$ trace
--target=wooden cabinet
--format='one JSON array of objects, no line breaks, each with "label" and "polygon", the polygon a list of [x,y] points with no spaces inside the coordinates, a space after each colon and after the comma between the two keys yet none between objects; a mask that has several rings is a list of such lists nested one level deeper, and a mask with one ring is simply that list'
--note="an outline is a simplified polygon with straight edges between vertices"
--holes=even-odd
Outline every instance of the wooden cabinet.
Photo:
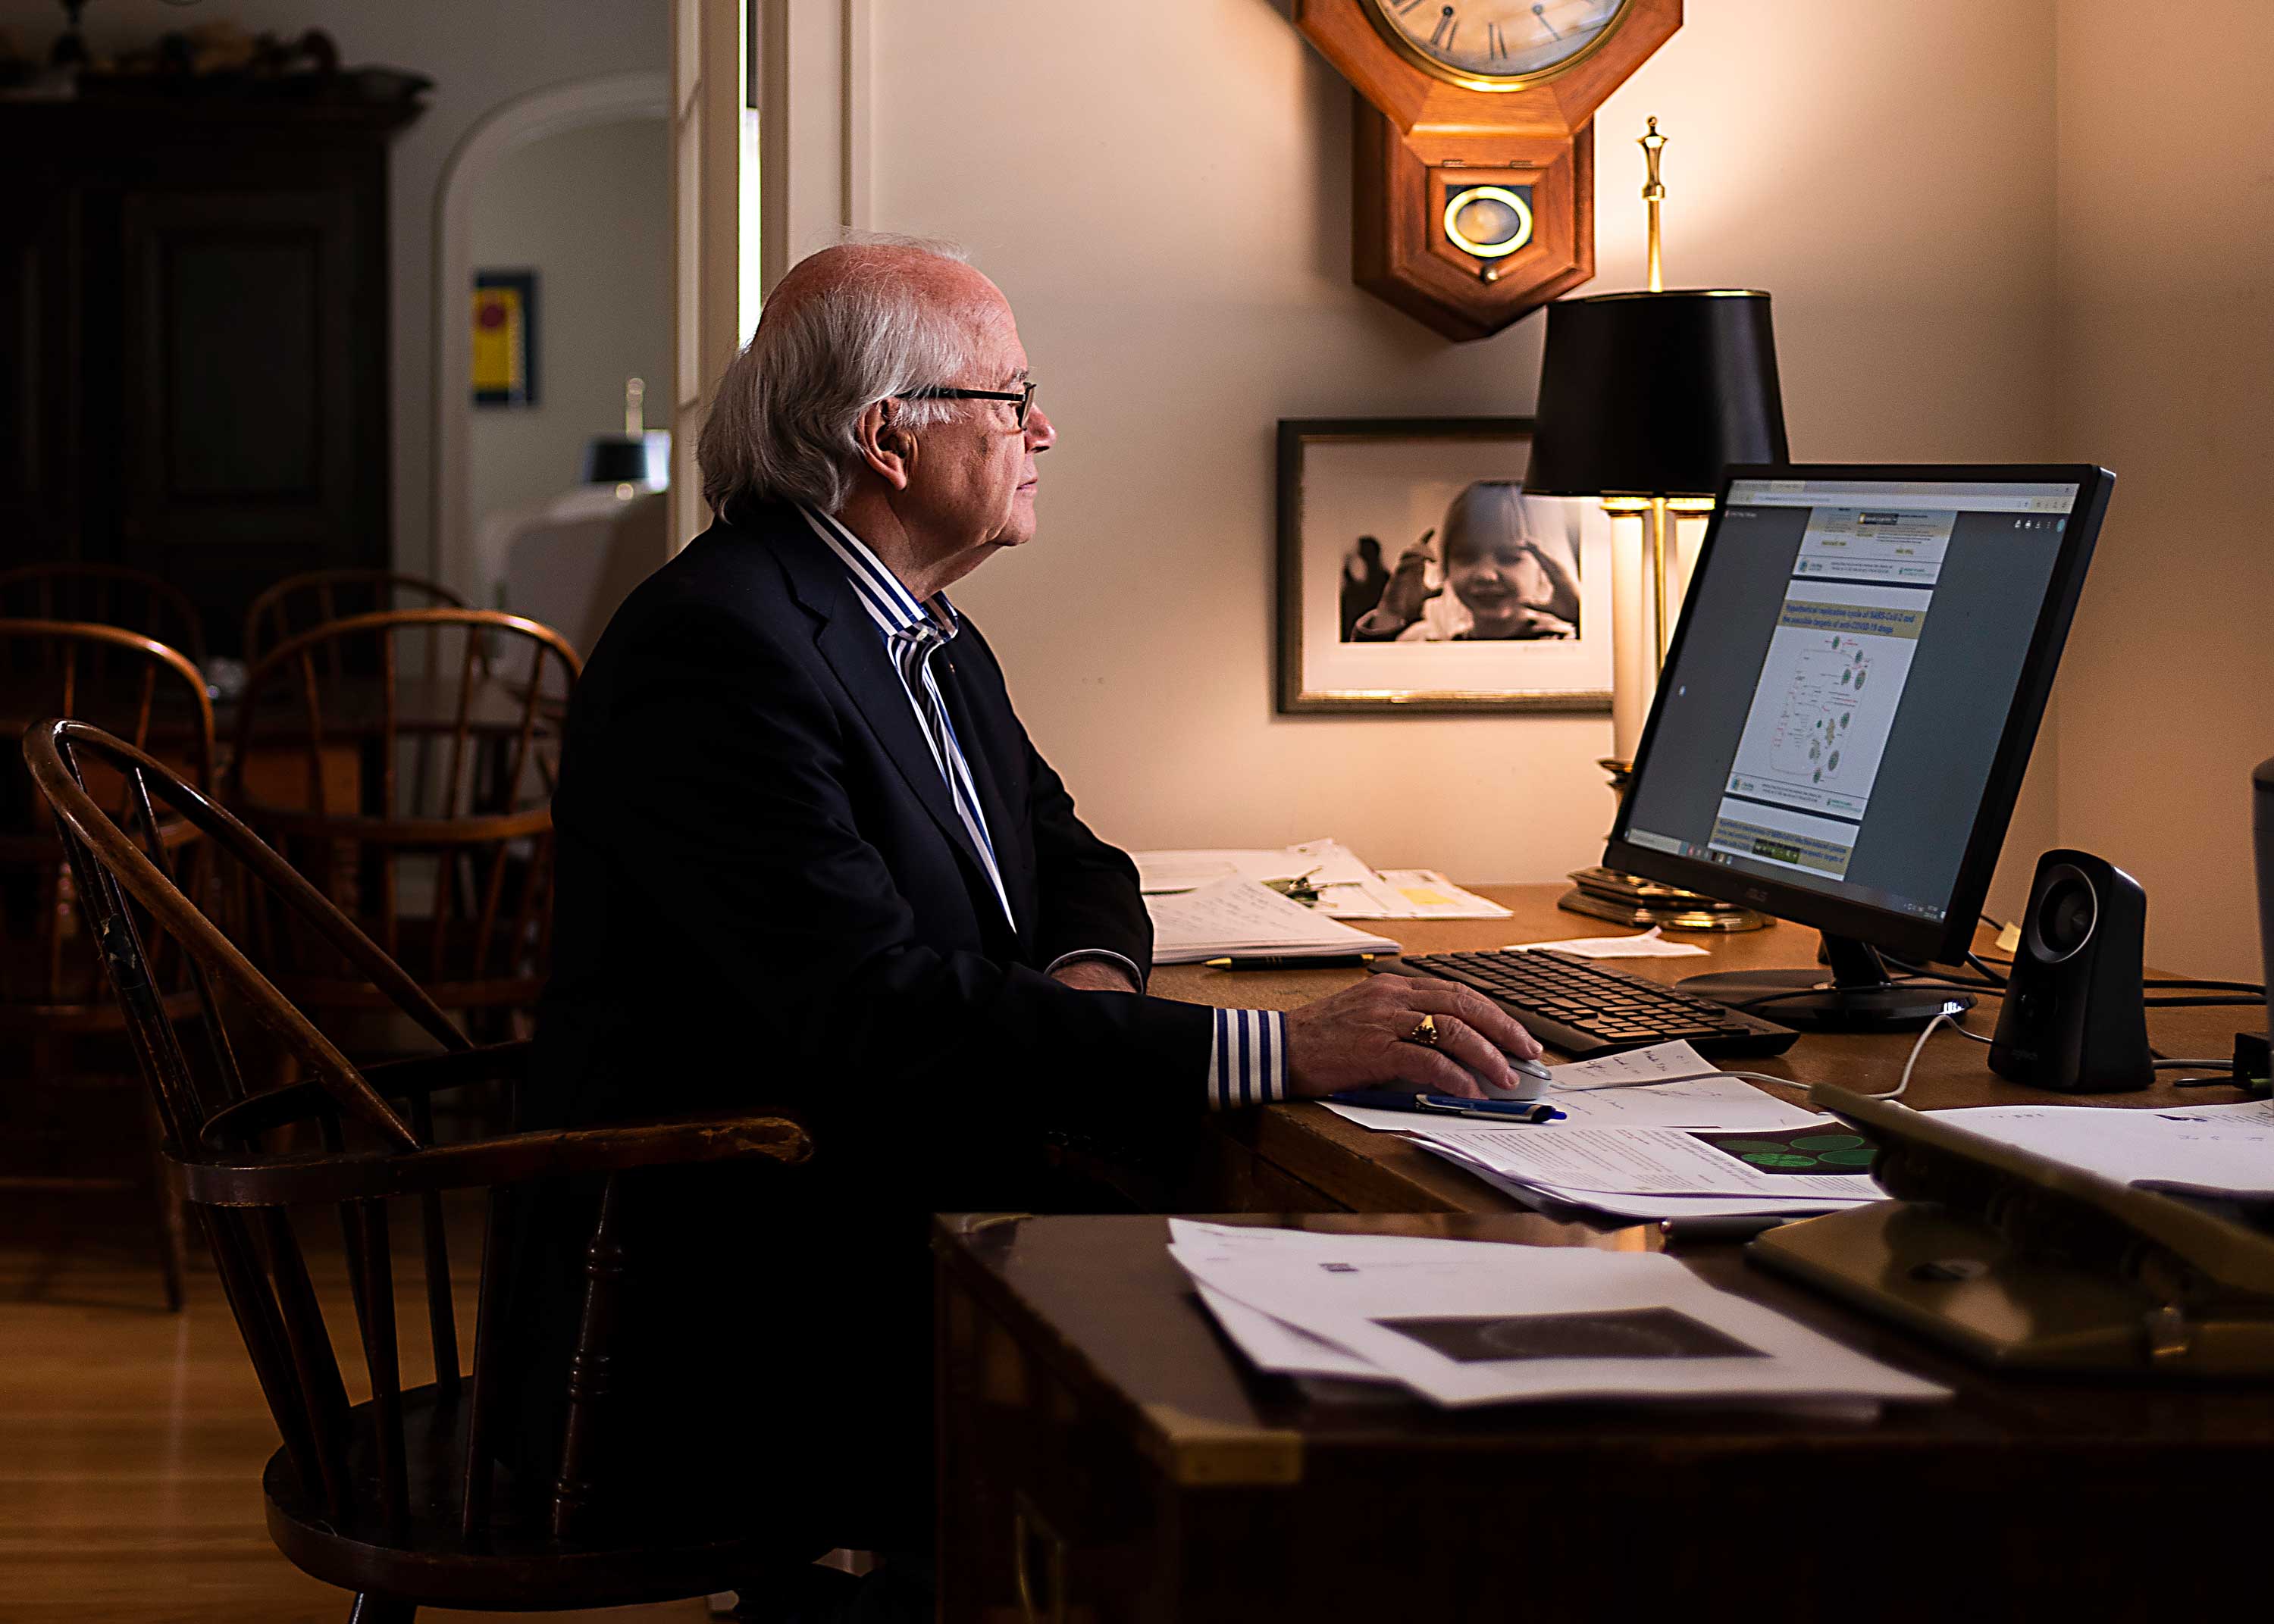
[{"label": "wooden cabinet", "polygon": [[210,648],[237,653],[244,606],[263,585],[294,571],[390,562],[387,142],[418,109],[411,105],[193,102],[0,105],[0,148],[30,160],[0,175],[0,555],[11,561],[67,558],[147,568],[182,588],[203,613]]}]

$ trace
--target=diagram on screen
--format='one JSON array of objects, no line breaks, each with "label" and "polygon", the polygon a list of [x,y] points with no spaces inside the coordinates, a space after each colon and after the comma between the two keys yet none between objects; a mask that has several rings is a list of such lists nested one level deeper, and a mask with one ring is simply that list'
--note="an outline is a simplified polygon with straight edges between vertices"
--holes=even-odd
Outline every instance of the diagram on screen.
[{"label": "diagram on screen", "polygon": [[1833,635],[1816,645],[1795,649],[1769,741],[1771,768],[1778,777],[1816,784],[1839,784],[1843,759],[1853,761],[1853,751],[1842,751],[1842,742],[1853,729],[1854,715],[1867,686],[1872,660],[1859,637]]},{"label": "diagram on screen", "polygon": [[1794,581],[1769,644],[1728,782],[1730,793],[1848,820],[1861,820],[1879,771],[1932,598],[1926,591],[1862,583],[1805,583]]}]

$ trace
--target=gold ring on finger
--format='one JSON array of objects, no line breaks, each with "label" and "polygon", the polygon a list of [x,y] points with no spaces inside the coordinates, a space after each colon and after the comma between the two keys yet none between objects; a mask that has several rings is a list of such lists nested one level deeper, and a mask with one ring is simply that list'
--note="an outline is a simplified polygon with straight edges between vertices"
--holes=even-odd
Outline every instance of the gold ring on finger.
[{"label": "gold ring on finger", "polygon": [[1440,1034],[1433,1013],[1425,1013],[1420,1017],[1419,1023],[1406,1041],[1434,1049],[1437,1046],[1440,1041]]}]

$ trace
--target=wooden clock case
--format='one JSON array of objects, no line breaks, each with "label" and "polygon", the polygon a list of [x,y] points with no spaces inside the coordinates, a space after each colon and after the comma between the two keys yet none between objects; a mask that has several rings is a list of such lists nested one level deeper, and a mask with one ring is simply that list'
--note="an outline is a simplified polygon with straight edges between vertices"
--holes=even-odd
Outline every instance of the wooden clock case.
[{"label": "wooden clock case", "polygon": [[[1370,0],[1294,0],[1296,26],[1354,86],[1352,260],[1355,282],[1449,338],[1465,342],[1487,337],[1594,274],[1593,113],[1683,23],[1683,0],[1635,0],[1593,49],[1562,70],[1510,90],[1473,90],[1437,77],[1412,63],[1376,28]],[[1442,225],[1449,196],[1476,184],[1530,189],[1532,238],[1516,252],[1496,260],[1474,258],[1449,241]]]}]

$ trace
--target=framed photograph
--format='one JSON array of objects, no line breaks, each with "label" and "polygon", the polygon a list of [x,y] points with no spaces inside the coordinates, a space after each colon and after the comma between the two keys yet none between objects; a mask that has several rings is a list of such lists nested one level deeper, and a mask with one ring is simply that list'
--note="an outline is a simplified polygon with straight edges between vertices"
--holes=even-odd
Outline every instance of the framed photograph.
[{"label": "framed photograph", "polygon": [[538,403],[537,274],[527,270],[477,271],[472,295],[471,385],[473,403],[478,407],[531,407]]},{"label": "framed photograph", "polygon": [[1608,712],[1612,680],[1609,521],[1594,500],[1532,496],[1523,490],[1532,424],[1525,417],[1282,420],[1278,425],[1278,712],[1283,713]]}]

